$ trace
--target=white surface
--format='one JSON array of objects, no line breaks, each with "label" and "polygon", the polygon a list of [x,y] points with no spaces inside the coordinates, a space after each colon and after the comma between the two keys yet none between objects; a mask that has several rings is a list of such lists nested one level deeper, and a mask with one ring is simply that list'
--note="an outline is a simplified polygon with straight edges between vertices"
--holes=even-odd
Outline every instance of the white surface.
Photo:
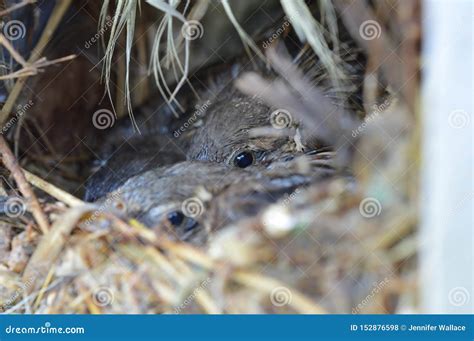
[{"label": "white surface", "polygon": [[468,0],[424,0],[423,5],[423,20],[424,40],[422,77],[423,81],[422,96],[423,139],[422,192],[421,200],[422,212],[422,222],[420,238],[421,248],[421,269],[420,286],[422,297],[422,313],[473,313],[474,300],[473,285],[474,281],[473,256],[473,200],[474,196],[473,175],[473,77],[473,23],[474,17],[472,1]]}]

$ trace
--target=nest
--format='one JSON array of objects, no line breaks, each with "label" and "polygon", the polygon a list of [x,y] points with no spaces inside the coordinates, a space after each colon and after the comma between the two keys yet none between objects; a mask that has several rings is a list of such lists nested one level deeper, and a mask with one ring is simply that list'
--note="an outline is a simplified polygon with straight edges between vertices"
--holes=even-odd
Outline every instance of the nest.
[{"label": "nest", "polygon": [[[294,27],[301,39],[307,42],[322,61],[335,85],[344,71],[331,59],[337,39],[331,42],[338,25],[344,25],[365,52],[369,61],[364,77],[364,108],[359,125],[352,132],[354,139],[345,143],[352,156],[348,163],[355,177],[329,179],[300,190],[269,206],[255,216],[227,226],[216,232],[208,245],[200,247],[159,236],[135,220],[123,218],[95,205],[85,203],[61,188],[67,184],[60,170],[47,178],[36,174],[51,173],[44,163],[30,159],[19,162],[4,138],[0,136],[0,150],[8,179],[23,204],[19,205],[20,214],[2,219],[0,231],[0,299],[2,310],[8,313],[103,313],[390,313],[417,310],[417,247],[416,243],[418,170],[418,123],[414,104],[417,86],[416,61],[418,57],[419,21],[416,2],[405,3],[377,2],[373,8],[337,0],[333,6],[321,8],[330,35],[324,36],[316,19]],[[107,80],[112,78],[114,49],[120,39],[125,39],[126,60],[131,52],[135,31],[131,28],[140,26],[137,1],[130,0],[115,11],[105,61]],[[175,57],[171,51],[193,55],[187,40],[168,48],[164,59],[155,53],[163,45],[157,37],[153,65],[157,83],[163,85],[168,81],[160,68]],[[226,1],[223,6],[233,29],[250,52],[260,54],[260,50],[232,12],[231,3]],[[283,8],[291,23],[302,22],[311,13],[297,6],[298,2],[282,1]],[[134,101],[128,82],[135,77],[123,68],[125,96],[116,107],[124,114]],[[360,39],[359,28],[370,19],[377,23],[381,33],[376,39]],[[184,22],[203,18],[210,5],[205,1],[198,1],[184,18]],[[193,68],[191,63],[183,68],[175,89],[165,93],[170,104]],[[47,24],[57,25],[71,1],[62,1]],[[38,49],[26,65],[36,70],[50,66],[44,59],[38,64],[42,50]],[[1,113],[10,113],[18,95],[13,89]],[[166,2],[156,1],[164,15],[178,16]],[[107,26],[107,11],[102,9],[101,24]],[[13,87],[21,87],[24,79],[22,75]],[[393,16],[394,13],[414,13],[410,16]],[[386,51],[395,51],[399,56],[387,55]],[[48,63],[65,62],[62,58]],[[404,30],[410,22],[412,31]],[[393,28],[404,35],[398,37]]]}]

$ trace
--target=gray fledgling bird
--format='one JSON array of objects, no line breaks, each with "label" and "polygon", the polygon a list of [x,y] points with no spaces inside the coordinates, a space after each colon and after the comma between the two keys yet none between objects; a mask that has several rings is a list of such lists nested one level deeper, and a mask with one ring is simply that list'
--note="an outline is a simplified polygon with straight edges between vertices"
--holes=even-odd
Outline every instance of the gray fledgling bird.
[{"label": "gray fledgling bird", "polygon": [[255,216],[266,206],[277,201],[297,188],[314,183],[333,175],[334,171],[329,167],[325,167],[329,157],[326,152],[320,155],[316,154],[309,158],[275,162],[269,167],[256,166],[249,169],[230,168],[221,163],[194,161],[185,161],[169,166],[159,167],[129,179],[120,187],[109,195],[117,204],[111,205],[123,207],[126,216],[135,218],[160,233],[165,233],[179,239],[202,245],[207,241],[212,232],[240,219]]}]

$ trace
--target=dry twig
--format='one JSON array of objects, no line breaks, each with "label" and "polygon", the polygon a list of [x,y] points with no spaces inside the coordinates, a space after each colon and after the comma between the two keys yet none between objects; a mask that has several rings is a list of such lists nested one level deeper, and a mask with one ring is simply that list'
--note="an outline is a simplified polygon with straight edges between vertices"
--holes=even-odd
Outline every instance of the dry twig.
[{"label": "dry twig", "polygon": [[36,3],[36,0],[23,0],[23,1],[16,4],[2,11],[0,11],[0,16],[5,16],[5,15],[10,13],[27,5],[31,4]]},{"label": "dry twig", "polygon": [[44,234],[48,232],[49,228],[48,220],[46,216],[42,210],[40,205],[33,191],[29,185],[22,170],[19,165],[16,159],[8,146],[3,136],[0,136],[0,152],[2,155],[2,160],[5,167],[9,169],[17,184],[22,194],[29,204],[33,215],[38,224],[39,227]]},{"label": "dry twig", "polygon": [[58,200],[63,202],[68,205],[72,207],[83,205],[85,204],[83,201],[77,198],[61,189],[33,174],[23,169],[25,176],[26,180],[36,187],[42,190]]},{"label": "dry twig", "polygon": [[[56,6],[45,28],[39,41],[32,52],[30,57],[27,63],[34,64],[40,57],[64,15],[71,4],[72,0],[62,0],[56,4]],[[16,101],[22,90],[25,83],[26,83],[27,77],[19,78],[9,95],[7,100],[0,113],[0,124],[4,123],[11,112]]]}]

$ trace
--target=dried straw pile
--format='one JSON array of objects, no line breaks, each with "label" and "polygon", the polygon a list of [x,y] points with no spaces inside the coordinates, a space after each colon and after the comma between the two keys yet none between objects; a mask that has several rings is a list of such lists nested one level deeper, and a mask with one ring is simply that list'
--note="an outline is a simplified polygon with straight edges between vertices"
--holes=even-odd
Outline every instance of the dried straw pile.
[{"label": "dried straw pile", "polygon": [[[356,180],[330,179],[289,196],[256,216],[218,231],[208,246],[201,248],[161,238],[137,222],[124,220],[99,207],[86,204],[32,174],[21,169],[5,143],[0,144],[3,161],[28,203],[29,213],[17,218],[2,219],[0,233],[0,302],[4,311],[11,313],[377,313],[412,311],[417,307],[416,279],[416,258],[418,129],[416,112],[417,68],[419,29],[416,2],[388,1],[375,3],[375,8],[340,0],[333,7],[326,1],[320,2],[329,18],[341,12],[341,22],[367,54],[368,64],[364,81],[365,119],[353,133],[354,140],[350,141],[351,158],[350,165]],[[132,25],[136,19],[136,0],[122,1],[124,17],[119,16],[110,36],[118,38],[122,27],[127,29],[126,47],[134,36]],[[314,26],[294,27],[323,61],[326,47],[320,47]],[[381,31],[377,39],[362,40],[359,28],[368,20],[374,20]],[[294,7],[299,1],[282,1],[282,7],[292,22],[307,13]],[[179,16],[169,4],[161,1],[148,1],[169,14]],[[239,34],[250,50],[257,48],[244,31],[237,27]],[[328,60],[327,70],[337,81],[340,70]],[[190,12],[196,20],[204,16],[197,6]],[[331,20],[328,27],[336,30],[336,20]],[[231,17],[229,3],[224,2],[227,14]],[[183,80],[190,70],[183,67]],[[114,54],[109,44],[106,55]],[[164,83],[156,69],[157,81]],[[187,49],[186,42],[182,42],[182,50]],[[198,0],[200,7],[207,2]],[[389,97],[382,89],[389,89]],[[171,90],[169,101],[175,95]],[[106,58],[105,66],[111,70]]]}]

